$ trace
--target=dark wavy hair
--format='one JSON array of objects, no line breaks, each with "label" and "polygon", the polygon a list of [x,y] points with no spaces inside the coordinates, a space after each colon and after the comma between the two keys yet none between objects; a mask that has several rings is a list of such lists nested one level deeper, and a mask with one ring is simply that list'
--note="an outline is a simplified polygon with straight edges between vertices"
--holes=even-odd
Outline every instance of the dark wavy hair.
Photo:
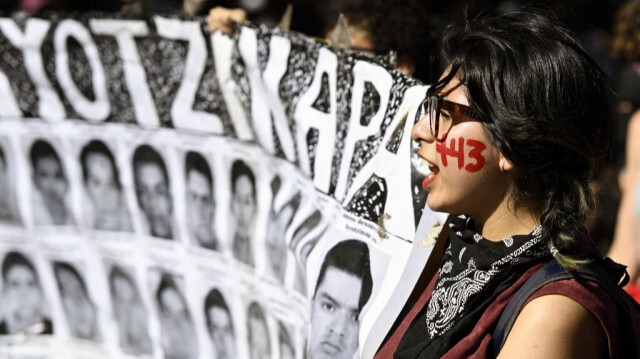
[{"label": "dark wavy hair", "polygon": [[429,81],[428,63],[422,59],[428,59],[436,45],[436,36],[442,29],[436,22],[437,17],[434,13],[438,7],[436,3],[419,0],[348,0],[340,2],[338,9],[346,14],[349,23],[361,26],[369,32],[374,47],[373,51],[379,54],[385,54],[392,50],[401,56],[408,56],[414,61],[416,68],[412,76],[422,81]]},{"label": "dark wavy hair", "polygon": [[465,85],[470,103],[482,114],[484,130],[489,139],[516,168],[516,181],[511,193],[512,203],[529,207],[541,214],[542,236],[552,250],[559,262],[568,269],[575,269],[585,262],[574,248],[575,238],[583,235],[583,223],[595,206],[594,196],[589,186],[590,178],[597,162],[605,157],[610,144],[610,129],[609,106],[611,95],[608,77],[587,52],[577,36],[558,23],[554,17],[540,9],[526,8],[518,11],[494,16],[481,15],[462,24],[448,27],[443,35],[440,64],[452,67],[448,75],[434,84],[437,92],[456,76]]}]

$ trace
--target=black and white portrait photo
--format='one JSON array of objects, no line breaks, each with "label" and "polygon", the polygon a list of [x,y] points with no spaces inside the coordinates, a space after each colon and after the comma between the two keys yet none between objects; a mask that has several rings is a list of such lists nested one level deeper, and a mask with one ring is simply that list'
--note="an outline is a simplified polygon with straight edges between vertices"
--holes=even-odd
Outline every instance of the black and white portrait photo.
[{"label": "black and white portrait photo", "polygon": [[149,332],[147,312],[134,279],[125,269],[119,266],[113,266],[110,271],[108,277],[109,288],[111,293],[111,299],[113,311],[117,323],[119,343],[121,350],[128,354],[135,355],[152,354],[152,345]]},{"label": "black and white portrait photo", "polygon": [[80,155],[84,187],[86,195],[88,210],[86,214],[89,227],[95,229],[113,231],[132,231],[130,216],[125,203],[123,191],[115,158],[104,142],[97,140],[92,140],[82,147]]},{"label": "black and white portrait photo", "polygon": [[214,250],[219,250],[218,241],[215,235],[213,226],[215,205],[213,190],[213,179],[210,167],[206,159],[197,152],[189,151],[185,157],[185,167],[186,207],[186,220],[188,231],[192,241],[201,247]]},{"label": "black and white portrait photo", "polygon": [[212,342],[216,358],[221,359],[231,359],[237,357],[236,344],[236,339],[232,317],[227,303],[222,294],[219,290],[214,288],[206,295],[204,303],[204,313],[208,332]]},{"label": "black and white portrait photo", "polygon": [[0,334],[14,334],[23,333],[27,335],[38,334],[52,334],[53,330],[52,322],[46,312],[47,304],[43,293],[38,274],[33,264],[26,256],[19,252],[11,251],[6,254],[2,262],[2,281],[0,317]]},{"label": "black and white portrait photo", "polygon": [[360,313],[371,296],[373,284],[370,266],[369,250],[366,243],[356,240],[345,240],[337,244],[328,251],[321,265],[311,305],[309,342],[308,353],[310,359],[321,359],[325,358],[340,359],[352,359],[358,348],[360,321]]},{"label": "black and white portrait photo", "polygon": [[0,142],[0,222],[16,222],[20,221],[20,217],[18,211],[14,188],[15,185],[13,177],[12,179],[13,168],[10,168],[10,164],[7,152]]},{"label": "black and white portrait photo", "polygon": [[32,167],[33,193],[33,210],[35,223],[39,225],[70,225],[75,223],[68,204],[69,187],[69,180],[66,173],[61,159],[59,155],[52,145],[48,141],[41,139],[37,139],[32,144],[29,152]]},{"label": "black and white portrait photo", "polygon": [[173,219],[173,201],[171,196],[170,181],[165,163],[161,156],[155,149],[150,146],[145,144],[137,147],[133,155],[133,170],[136,194],[139,206],[148,225],[149,231],[152,236],[167,239],[173,239],[174,232]]},{"label": "black and white portrait photo", "polygon": [[192,316],[183,293],[179,288],[173,276],[162,272],[159,284],[155,292],[156,303],[158,310],[158,317],[161,328],[161,341],[165,359],[197,359],[199,354],[198,342]]},{"label": "black and white portrait photo", "polygon": [[231,172],[231,203],[232,227],[235,230],[232,247],[235,258],[249,265],[254,266],[254,251],[252,241],[257,210],[256,179],[253,170],[244,162],[240,160],[233,161]]},{"label": "black and white portrait photo", "polygon": [[90,297],[86,282],[75,267],[68,263],[64,262],[53,262],[53,269],[57,284],[63,309],[65,315],[68,328],[71,336],[80,339],[84,339],[99,342],[101,338],[98,326],[96,307],[94,303]]},{"label": "black and white portrait photo", "polygon": [[265,313],[262,307],[256,302],[252,302],[248,308],[247,320],[248,332],[248,340],[250,355],[250,359],[270,359],[272,355],[271,350],[270,336]]}]

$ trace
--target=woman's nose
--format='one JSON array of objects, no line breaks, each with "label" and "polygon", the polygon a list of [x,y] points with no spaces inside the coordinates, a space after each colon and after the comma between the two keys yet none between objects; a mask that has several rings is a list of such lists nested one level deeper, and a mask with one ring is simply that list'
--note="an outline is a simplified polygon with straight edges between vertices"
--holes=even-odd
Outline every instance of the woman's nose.
[{"label": "woman's nose", "polygon": [[417,121],[414,125],[411,132],[411,136],[414,141],[426,141],[430,142],[434,140],[430,130],[429,123],[428,115],[424,115],[419,121]]}]

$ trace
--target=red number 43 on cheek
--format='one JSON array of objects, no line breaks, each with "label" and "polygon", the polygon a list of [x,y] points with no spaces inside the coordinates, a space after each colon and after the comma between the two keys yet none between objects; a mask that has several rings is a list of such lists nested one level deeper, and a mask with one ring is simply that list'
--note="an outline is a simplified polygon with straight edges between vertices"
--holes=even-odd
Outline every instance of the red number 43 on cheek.
[{"label": "red number 43 on cheek", "polygon": [[463,168],[467,171],[472,173],[480,170],[485,165],[485,159],[482,153],[486,148],[485,144],[477,140],[471,139],[466,139],[466,146],[471,148],[468,155],[470,162],[465,165],[465,139],[462,137],[457,138],[457,147],[455,138],[451,139],[447,148],[446,143],[436,143],[436,151],[440,153],[443,166],[448,166],[448,155],[457,159],[457,164],[459,169]]}]

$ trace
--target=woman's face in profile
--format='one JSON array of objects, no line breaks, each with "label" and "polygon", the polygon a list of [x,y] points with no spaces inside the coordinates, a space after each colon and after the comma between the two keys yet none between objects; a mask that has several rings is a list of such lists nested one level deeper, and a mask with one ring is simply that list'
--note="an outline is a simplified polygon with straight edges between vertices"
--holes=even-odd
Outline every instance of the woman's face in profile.
[{"label": "woman's face in profile", "polygon": [[[501,176],[499,164],[500,160],[500,152],[489,140],[485,133],[482,123],[468,117],[460,116],[453,112],[442,109],[438,112],[440,125],[449,121],[451,127],[444,127],[449,131],[440,131],[437,142],[432,134],[430,120],[434,123],[436,119],[430,119],[429,112],[414,125],[411,137],[421,145],[418,154],[430,171],[422,184],[429,192],[426,202],[432,210],[456,214],[480,215],[496,201],[504,198],[508,187],[505,181],[506,176]],[[466,106],[470,105],[465,86],[455,77],[437,94],[441,99]]]}]

